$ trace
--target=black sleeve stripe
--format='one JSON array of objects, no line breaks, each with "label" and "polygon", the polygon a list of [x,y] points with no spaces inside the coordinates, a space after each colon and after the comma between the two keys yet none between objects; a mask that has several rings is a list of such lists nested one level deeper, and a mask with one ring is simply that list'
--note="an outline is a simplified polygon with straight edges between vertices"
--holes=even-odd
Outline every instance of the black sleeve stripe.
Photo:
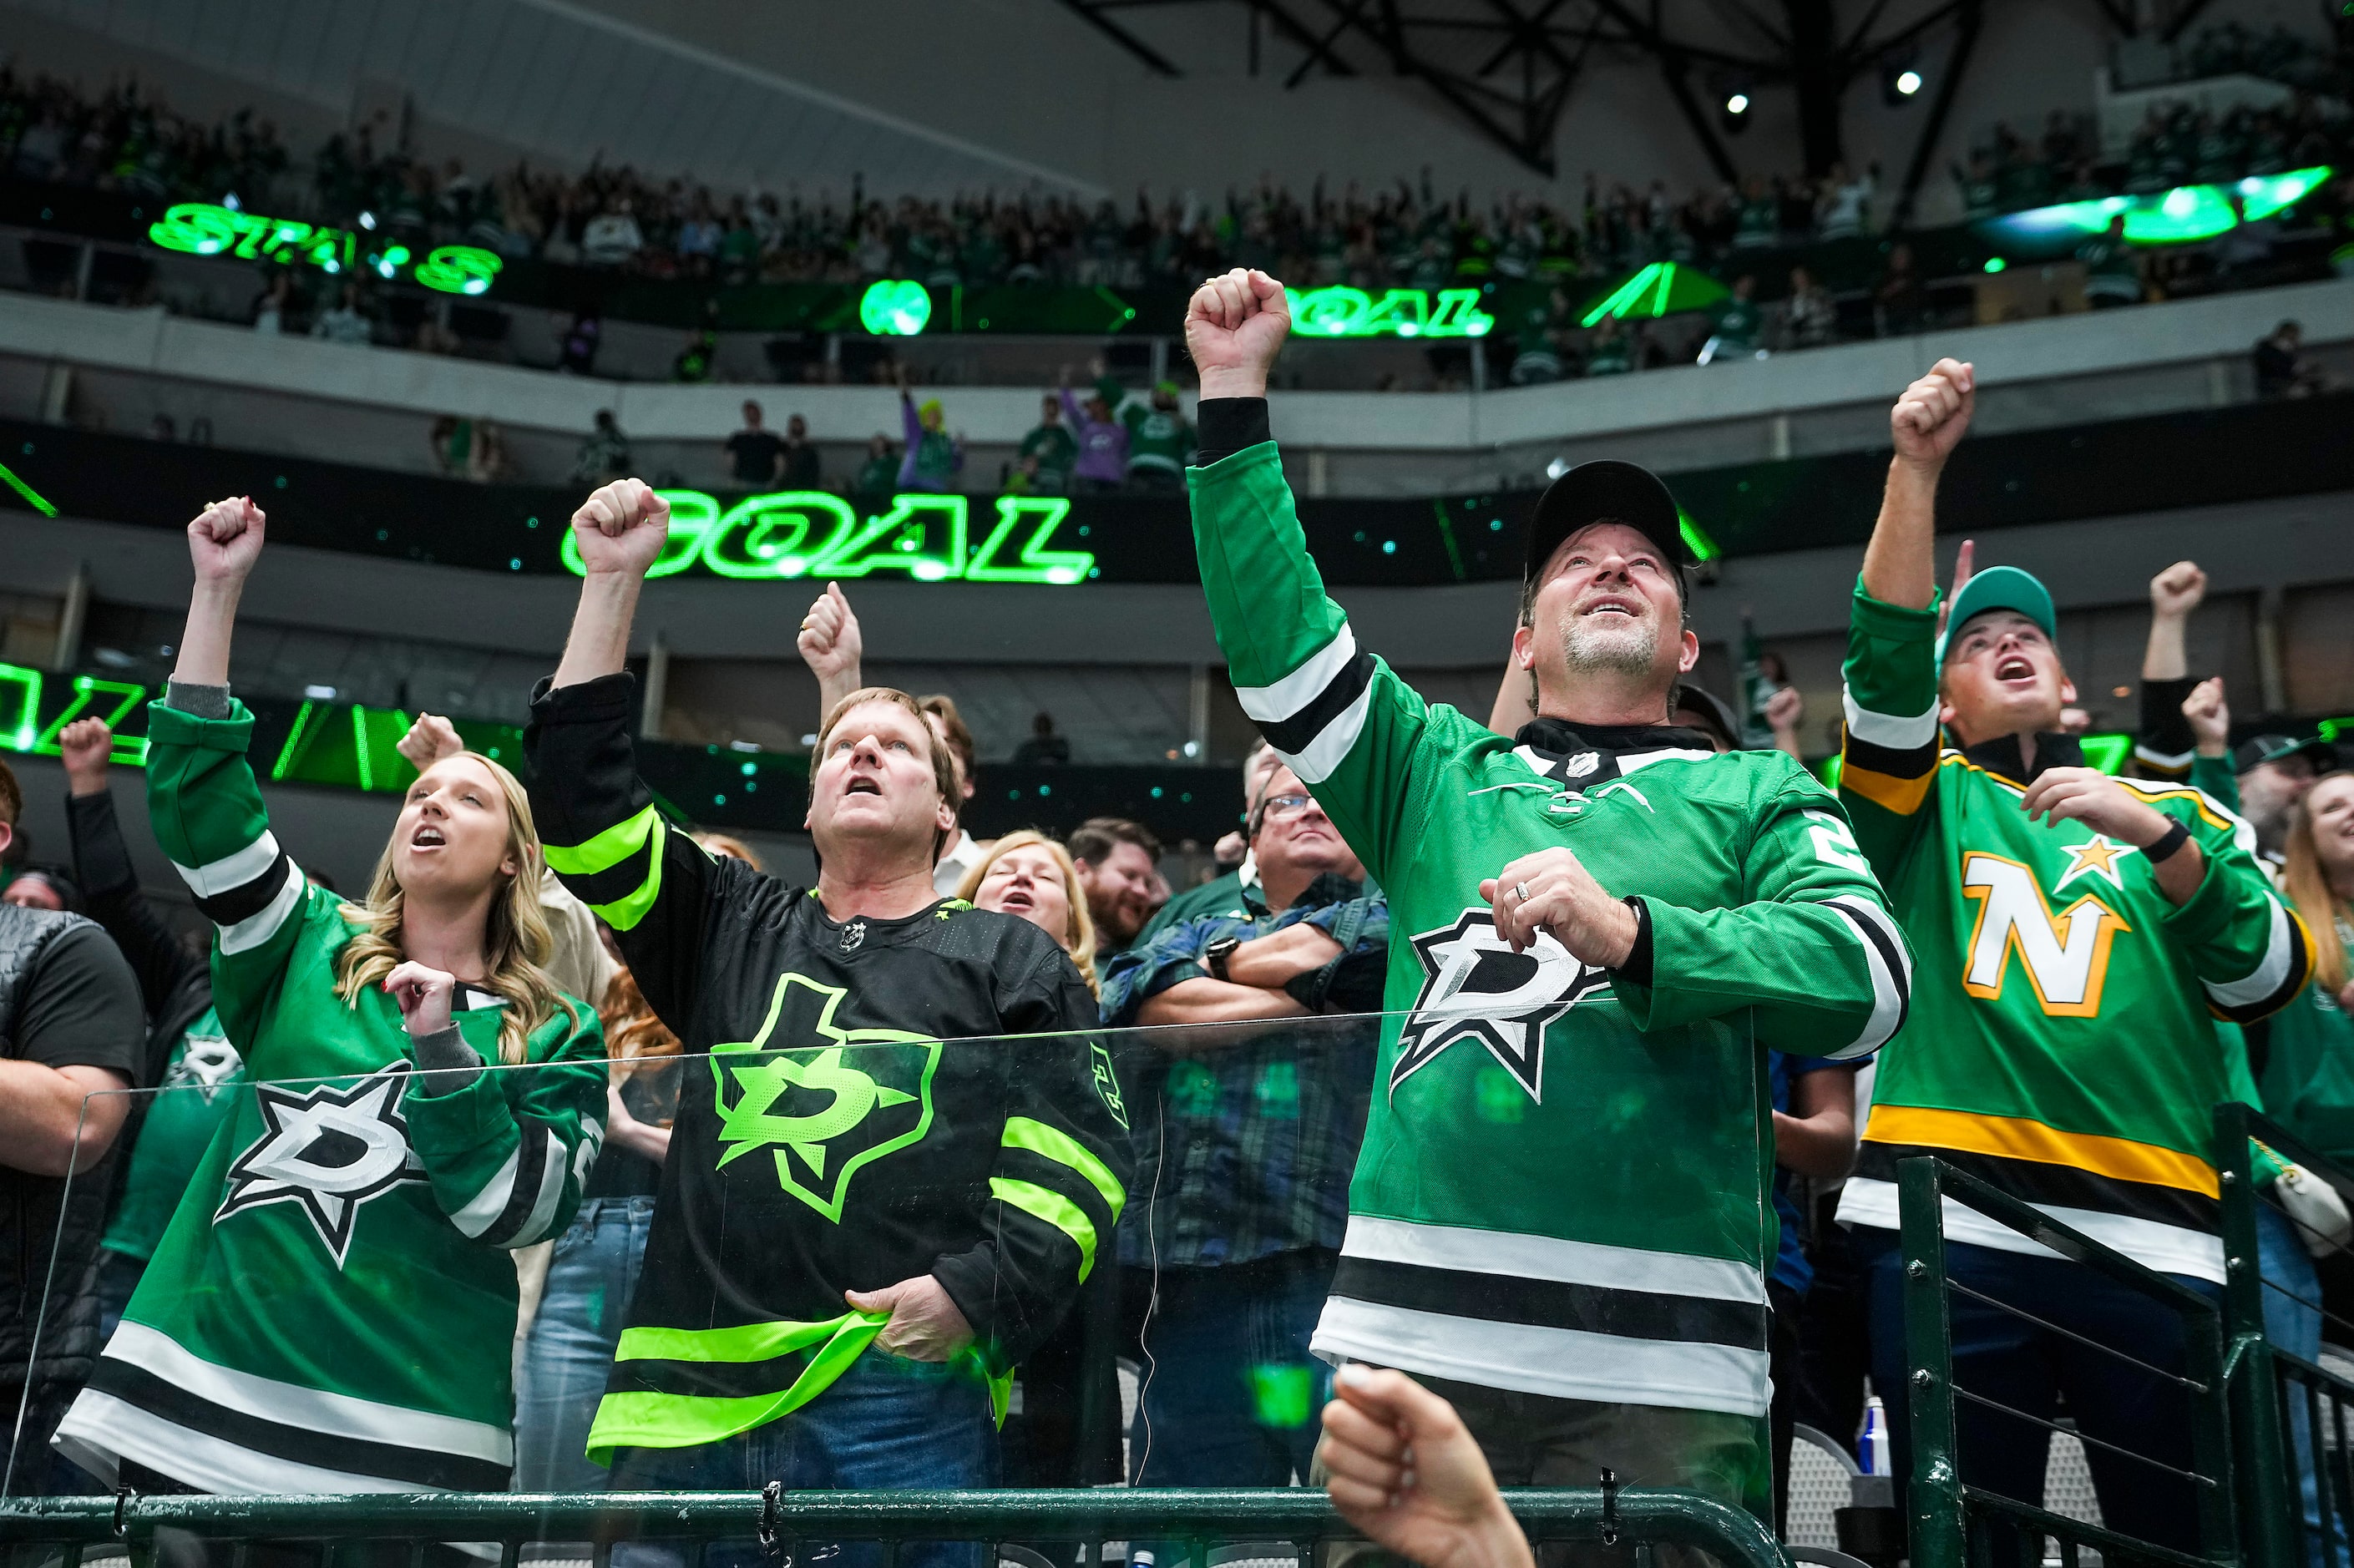
[{"label": "black sleeve stripe", "polygon": [[1935,770],[1940,753],[1940,745],[1935,735],[1925,746],[1910,748],[1892,748],[1859,738],[1850,728],[1844,734],[1844,766],[1877,774],[1887,778],[1907,779],[1924,777]]},{"label": "black sleeve stripe", "polygon": [[2228,1006],[2216,1002],[2211,991],[2209,998],[2210,1010],[2216,1017],[2244,1026],[2270,1017],[2294,1002],[2314,978],[2315,954],[2309,935],[2301,919],[2292,916],[2287,922],[2288,938],[2296,948],[2282,982],[2264,997],[2252,1003]]},{"label": "black sleeve stripe", "polygon": [[278,895],[292,872],[292,859],[282,849],[268,869],[249,882],[219,894],[195,898],[196,908],[217,927],[233,927],[263,911]]},{"label": "black sleeve stripe", "polygon": [[1274,750],[1288,757],[1301,757],[1320,736],[1342,716],[1369,687],[1374,670],[1373,656],[1362,651],[1343,667],[1317,696],[1286,720],[1261,722],[1258,727]]},{"label": "black sleeve stripe", "polygon": [[534,1118],[518,1121],[520,1139],[514,1177],[506,1206],[490,1227],[478,1239],[491,1245],[504,1245],[518,1235],[530,1218],[539,1197],[545,1175],[546,1161],[551,1157],[551,1138],[546,1124]]}]

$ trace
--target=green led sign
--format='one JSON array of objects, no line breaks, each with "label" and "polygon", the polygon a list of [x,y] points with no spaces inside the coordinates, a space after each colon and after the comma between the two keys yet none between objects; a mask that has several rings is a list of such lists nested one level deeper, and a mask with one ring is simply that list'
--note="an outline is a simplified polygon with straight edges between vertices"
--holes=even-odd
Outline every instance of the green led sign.
[{"label": "green led sign", "polygon": [[912,336],[921,334],[929,322],[932,309],[929,295],[921,283],[906,280],[883,280],[872,283],[861,297],[859,312],[861,324],[868,333],[877,335]]},{"label": "green led sign", "polygon": [[1404,288],[1389,289],[1377,299],[1365,291],[1339,285],[1292,294],[1293,331],[1305,336],[1335,338],[1398,337],[1480,337],[1494,327],[1494,318],[1478,310],[1479,289],[1451,289],[1434,291]]},{"label": "green led sign", "polygon": [[[83,717],[100,717],[115,729],[149,693],[144,685],[82,675],[68,678],[14,664],[0,663],[0,748],[36,755],[61,756],[58,737],[65,726]],[[145,737],[116,736],[111,747],[113,761],[143,766],[148,745]],[[44,709],[55,708],[44,718]]]},{"label": "green led sign", "polygon": [[[825,492],[790,492],[753,495],[724,508],[718,499],[699,490],[659,490],[672,508],[668,539],[649,577],[673,576],[694,569],[722,577],[756,580],[790,580],[816,577],[849,579],[894,571],[925,583],[954,580],[1073,585],[1087,579],[1095,566],[1092,553],[1051,549],[1050,543],[1071,509],[1067,497],[1003,496],[993,502],[994,517],[974,520],[967,496],[928,493],[898,494],[888,510],[862,517],[846,499]],[[563,562],[574,575],[586,575],[575,535],[567,527],[561,549]],[[970,535],[985,528],[977,545]]]},{"label": "green led sign", "polygon": [[334,275],[365,268],[389,281],[406,275],[423,287],[456,295],[485,294],[504,265],[498,254],[476,247],[455,245],[436,246],[419,260],[408,245],[297,220],[273,217],[205,203],[174,205],[149,230],[149,240],[162,248],[201,256],[228,256],[271,261],[286,266],[310,265]]},{"label": "green led sign", "polygon": [[2057,240],[2105,232],[2117,215],[2126,217],[2126,239],[2137,246],[2191,243],[2215,238],[2246,222],[2261,221],[2289,207],[2332,177],[2332,168],[2320,165],[2277,175],[2251,176],[2229,184],[2183,185],[2148,196],[2117,196],[2048,206],[2011,214],[1977,225],[1981,233],[2031,244],[2036,239]]}]

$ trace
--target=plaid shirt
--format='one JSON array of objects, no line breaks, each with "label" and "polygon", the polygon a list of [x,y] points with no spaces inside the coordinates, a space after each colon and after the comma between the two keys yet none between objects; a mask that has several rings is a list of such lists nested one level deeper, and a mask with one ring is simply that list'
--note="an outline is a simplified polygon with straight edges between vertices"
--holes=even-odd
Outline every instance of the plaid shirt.
[{"label": "plaid shirt", "polygon": [[[1378,1039],[1377,1019],[1358,1022],[1308,1019],[1190,1055],[1177,1055],[1131,1035],[1125,1077],[1140,1088],[1130,1101],[1137,1172],[1119,1233],[1123,1264],[1195,1267],[1235,1265],[1300,1248],[1339,1248],[1348,1218],[1348,1190],[1367,1119]],[[1106,1022],[1130,1026],[1145,1000],[1185,980],[1203,978],[1200,959],[1210,944],[1231,936],[1246,941],[1305,921],[1344,943],[1343,959],[1385,963],[1389,914],[1384,897],[1342,897],[1357,885],[1325,876],[1279,916],[1267,913],[1255,887],[1246,894],[1253,918],[1210,915],[1173,926],[1112,962],[1103,989]]]}]

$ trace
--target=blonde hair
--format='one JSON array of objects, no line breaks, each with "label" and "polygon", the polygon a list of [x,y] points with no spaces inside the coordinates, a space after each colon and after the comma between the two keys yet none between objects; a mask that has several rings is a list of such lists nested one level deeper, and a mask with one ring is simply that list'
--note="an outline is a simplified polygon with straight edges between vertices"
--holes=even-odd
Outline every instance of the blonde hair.
[{"label": "blonde hair", "polygon": [[2284,888],[2312,936],[2315,950],[2314,979],[2333,996],[2346,986],[2349,976],[2349,954],[2340,932],[2340,922],[2354,918],[2354,904],[2335,893],[2317,853],[2310,812],[2310,793],[2293,809],[2285,844]]},{"label": "blonde hair", "polygon": [[1087,903],[1079,885],[1075,863],[1065,845],[1040,831],[1023,830],[997,839],[960,883],[957,897],[970,904],[991,867],[1010,851],[1034,845],[1046,849],[1064,874],[1068,916],[1061,942],[1090,990],[1101,999],[1096,970],[1097,933]]},{"label": "blonde hair", "polygon": [[748,844],[735,836],[716,832],[703,832],[693,835],[695,842],[715,856],[737,859],[748,864],[756,872],[765,872],[765,866],[759,855]]},{"label": "blonde hair", "polygon": [[[525,1061],[530,1037],[562,1010],[577,1028],[581,1014],[543,967],[553,952],[553,938],[538,900],[536,885],[542,856],[525,791],[509,769],[478,752],[453,753],[472,759],[491,773],[504,794],[507,822],[506,851],[520,869],[493,895],[483,936],[487,975],[482,985],[507,1001],[499,1027],[500,1061],[512,1066]],[[336,994],[348,1005],[355,1005],[361,991],[379,984],[405,958],[401,944],[406,898],[396,870],[397,838],[389,838],[376,867],[365,903],[345,902],[345,916],[362,927],[335,956]]]}]

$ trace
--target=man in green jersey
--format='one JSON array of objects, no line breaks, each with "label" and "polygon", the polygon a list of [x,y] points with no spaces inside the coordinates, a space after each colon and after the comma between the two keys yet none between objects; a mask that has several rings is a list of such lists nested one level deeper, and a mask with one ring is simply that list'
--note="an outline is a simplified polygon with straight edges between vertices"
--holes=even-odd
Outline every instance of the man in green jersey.
[{"label": "man in green jersey", "polygon": [[[2001,566],[1966,577],[1940,637],[1934,579],[1934,501],[1939,473],[1969,420],[1976,382],[1971,366],[1945,359],[1905,391],[1891,416],[1895,454],[1855,599],[1846,674],[1846,737],[1840,784],[1863,852],[1886,885],[1922,967],[1912,1025],[1882,1054],[1856,1177],[1845,1188],[1840,1217],[1857,1227],[1872,1298],[1873,1383],[1889,1405],[1900,1481],[1907,1475],[1906,1376],[1894,1176],[1901,1158],[1930,1152],[2143,1263],[2214,1296],[2223,1279],[2211,1110],[2230,1091],[2212,1020],[2252,1022],[2295,997],[2311,969],[2310,940],[2253,858],[2253,834],[2193,789],[2112,779],[2084,764],[2076,741],[2055,732],[2075,694],[2059,657],[2051,595],[2029,573]],[[1949,1301],[1956,1382],[1986,1398],[2048,1422],[2061,1395],[2084,1432],[2105,1522],[2128,1535],[2197,1550],[2197,1499],[2163,1467],[2191,1468],[2190,1422],[2179,1386],[2107,1351],[2179,1372],[2184,1361],[2181,1319],[2172,1309],[2062,1260],[2020,1234],[1956,1206],[1946,1213],[1947,1268],[1973,1292]],[[2032,1504],[2041,1499],[2047,1430],[2018,1417],[1966,1402],[1957,1411],[1964,1480]],[[1982,1298],[2013,1304],[2055,1328],[2029,1324]]]},{"label": "man in green jersey", "polygon": [[1903,1021],[1908,970],[1903,942],[1833,797],[1780,752],[1716,753],[1698,733],[1671,726],[1673,692],[1699,654],[1683,618],[1683,549],[1675,503],[1656,478],[1628,464],[1583,464],[1547,492],[1533,521],[1516,657],[1535,685],[1538,716],[1511,738],[1419,695],[1357,643],[1310,561],[1268,427],[1266,378],[1290,323],[1282,285],[1239,269],[1204,286],[1188,313],[1188,345],[1203,377],[1203,457],[1190,475],[1197,548],[1214,626],[1243,705],[1390,897],[1388,1019],[1340,1261],[1312,1345],[1318,1354],[1412,1370],[1458,1406],[1505,1484],[1590,1484],[1605,1466],[1628,1484],[1691,1489],[1762,1510],[1768,1503],[1766,1265],[1774,1253],[1763,1048],[1840,1057],[1874,1050]]}]

